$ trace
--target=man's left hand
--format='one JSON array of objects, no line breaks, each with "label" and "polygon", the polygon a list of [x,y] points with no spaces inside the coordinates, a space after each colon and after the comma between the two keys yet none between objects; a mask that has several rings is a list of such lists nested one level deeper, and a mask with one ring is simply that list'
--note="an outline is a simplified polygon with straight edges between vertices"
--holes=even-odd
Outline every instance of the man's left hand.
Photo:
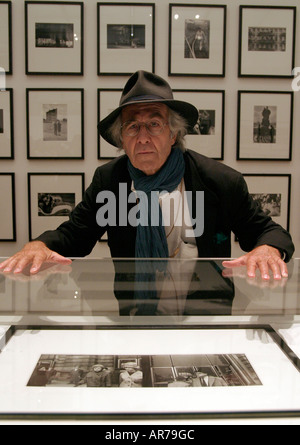
[{"label": "man's left hand", "polygon": [[279,250],[273,247],[267,245],[263,245],[256,248],[247,254],[242,256],[238,259],[222,262],[223,266],[227,268],[232,268],[237,267],[246,266],[247,272],[248,277],[253,278],[256,276],[256,270],[259,269],[261,276],[263,280],[270,280],[270,271],[272,272],[274,280],[280,280],[288,277],[288,272],[287,265],[281,257]]}]

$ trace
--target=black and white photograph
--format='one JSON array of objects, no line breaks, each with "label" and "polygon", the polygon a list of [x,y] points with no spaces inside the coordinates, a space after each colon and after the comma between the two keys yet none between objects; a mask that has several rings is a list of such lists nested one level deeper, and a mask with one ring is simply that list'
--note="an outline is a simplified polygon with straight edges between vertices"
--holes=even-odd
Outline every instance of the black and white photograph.
[{"label": "black and white photograph", "polygon": [[145,34],[146,29],[145,25],[107,25],[107,49],[132,49],[145,48],[146,43]]},{"label": "black and white photograph", "polygon": [[249,27],[249,31],[248,51],[286,51],[286,38],[287,32],[286,28],[259,27]]},{"label": "black and white photograph", "polygon": [[226,354],[220,355],[214,354],[210,355],[154,355],[142,356],[84,355],[42,355],[39,360],[26,386],[65,387],[82,387],[147,388],[168,388],[181,387],[185,388],[208,387],[256,386],[262,384],[246,356],[242,354]]},{"label": "black and white photograph", "polygon": [[194,128],[189,128],[187,136],[186,135],[187,146],[191,149],[211,158],[218,160],[224,159],[224,125],[225,103],[225,90],[180,90],[174,89],[174,98],[178,100],[187,101],[195,106],[198,110],[198,120]]},{"label": "black and white photograph", "polygon": [[28,159],[83,159],[84,155],[84,93],[83,89],[27,89],[27,153]]},{"label": "black and white photograph", "polygon": [[210,46],[209,42],[210,38],[210,20],[190,20],[186,20],[185,27],[185,58],[190,59],[188,58],[198,59],[209,58],[209,52]]},{"label": "black and white photograph", "polygon": [[74,48],[74,24],[44,23],[36,23],[36,48]]},{"label": "black and white photograph", "polygon": [[84,416],[85,420],[95,415],[114,420],[117,416],[132,415],[146,420],[151,415],[164,416],[177,414],[182,418],[186,416],[223,415],[229,412],[238,415],[257,416],[300,411],[300,376],[298,366],[285,351],[286,346],[282,338],[270,326],[230,325],[192,325],[179,326],[149,327],[142,326],[99,326],[84,328],[55,326],[24,329],[24,325],[15,327],[0,356],[0,414],[12,414],[43,415],[62,414]]},{"label": "black and white photograph", "polygon": [[12,1],[1,1],[0,4],[0,67],[4,70],[6,75],[12,74],[13,67],[12,60]]},{"label": "black and white photograph", "polygon": [[76,198],[75,193],[38,193],[37,200],[38,198],[38,216],[50,216],[48,217],[57,216],[69,216],[75,206],[75,200]]},{"label": "black and white photograph", "polygon": [[43,141],[68,141],[68,119],[67,104],[43,104]]},{"label": "black and white photograph", "polygon": [[16,230],[15,197],[15,173],[0,173],[0,212],[1,216],[0,233],[0,241],[10,242],[11,241],[16,241]]},{"label": "black and white photograph", "polygon": [[291,175],[287,174],[244,174],[245,179],[249,189],[250,194],[262,209],[266,215],[270,216],[276,222],[289,231],[290,221],[290,206],[291,184]]},{"label": "black and white photograph", "polygon": [[144,70],[150,72],[155,72],[155,3],[115,3],[97,3],[98,59],[98,75],[130,75],[139,70]]},{"label": "black and white photograph", "polygon": [[25,40],[26,50],[25,69],[27,75],[83,75],[84,46],[83,45],[83,17],[84,15],[83,2],[59,2],[25,1]]},{"label": "black and white photograph", "polygon": [[39,236],[43,232],[47,230],[55,230],[60,224],[69,219],[70,214],[74,208],[82,199],[84,187],[84,173],[28,173],[28,197],[29,231],[29,239],[31,240]]},{"label": "black and white photograph", "polygon": [[276,138],[277,116],[277,106],[254,106],[254,118],[253,141],[256,143],[276,143]]},{"label": "black and white photograph", "polygon": [[239,52],[239,77],[264,77],[291,78],[295,59],[296,14],[296,7],[274,6],[240,6],[240,14],[239,25],[240,29]]},{"label": "black and white photograph", "polygon": [[14,159],[14,130],[13,93],[13,89],[6,88],[6,90],[0,91],[0,159]]},{"label": "black and white photograph", "polygon": [[227,9],[226,5],[203,5],[203,6],[188,4],[169,4],[169,76],[206,76],[225,77],[226,42],[226,23]]},{"label": "black and white photograph", "polygon": [[294,106],[294,98],[292,92],[271,91],[238,91],[238,124],[237,147],[237,160],[258,160],[291,161],[292,157],[292,149]]}]

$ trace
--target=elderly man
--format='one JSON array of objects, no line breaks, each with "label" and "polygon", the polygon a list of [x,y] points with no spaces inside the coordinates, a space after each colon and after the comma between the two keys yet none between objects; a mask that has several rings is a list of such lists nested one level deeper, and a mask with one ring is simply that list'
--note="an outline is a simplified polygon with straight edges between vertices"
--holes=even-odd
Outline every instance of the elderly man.
[{"label": "elderly man", "polygon": [[[91,184],[85,193],[83,200],[72,213],[69,220],[53,231],[45,232],[36,240],[25,245],[23,249],[0,266],[3,271],[19,273],[31,262],[31,273],[38,272],[43,262],[70,263],[69,257],[86,256],[91,252],[96,242],[107,232],[109,245],[112,257],[169,258],[231,258],[231,231],[236,235],[243,250],[248,253],[235,260],[223,262],[224,267],[246,266],[249,277],[254,277],[258,268],[263,279],[270,280],[270,271],[277,280],[288,275],[286,263],[293,256],[294,248],[290,235],[263,212],[250,196],[243,176],[229,167],[184,148],[184,138],[189,128],[193,128],[198,118],[198,110],[190,103],[174,100],[172,91],[168,83],[157,75],[140,70],[129,79],[123,91],[119,107],[98,124],[99,131],[102,137],[114,146],[124,149],[126,154],[97,169]],[[108,192],[108,197],[114,196],[116,216],[105,225],[104,214],[110,210],[105,199],[99,198],[103,191]],[[197,213],[197,195],[203,191],[204,200],[201,215],[204,231],[196,231]],[[125,200],[128,205],[125,210],[132,216],[133,207],[139,205],[139,213],[135,212],[136,220],[140,217],[145,222],[134,225],[121,212]],[[177,224],[177,218],[182,208],[187,216],[181,224]],[[182,200],[186,192],[190,192],[192,197],[188,205]],[[168,215],[161,205],[165,199],[170,204]],[[151,206],[145,206],[145,197],[151,199]],[[165,219],[170,220],[164,224]]]}]

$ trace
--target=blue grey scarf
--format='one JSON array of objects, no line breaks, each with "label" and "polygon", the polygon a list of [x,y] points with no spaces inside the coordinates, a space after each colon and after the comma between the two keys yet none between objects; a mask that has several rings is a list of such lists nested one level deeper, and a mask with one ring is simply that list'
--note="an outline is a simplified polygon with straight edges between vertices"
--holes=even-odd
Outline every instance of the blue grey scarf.
[{"label": "blue grey scarf", "polygon": [[[159,203],[159,192],[166,191],[170,193],[175,190],[180,183],[185,173],[185,163],[182,151],[177,147],[173,148],[169,157],[161,169],[154,175],[148,176],[131,164],[130,160],[128,160],[128,170],[138,196],[139,202],[138,206],[140,219],[144,223],[137,226],[136,247],[136,258],[169,258],[169,253],[161,209]],[[148,201],[148,207],[144,198],[138,195],[140,191],[145,193]],[[151,198],[155,200],[151,206]],[[157,193],[151,193],[151,191],[157,191]],[[154,218],[154,224],[150,223]]]}]

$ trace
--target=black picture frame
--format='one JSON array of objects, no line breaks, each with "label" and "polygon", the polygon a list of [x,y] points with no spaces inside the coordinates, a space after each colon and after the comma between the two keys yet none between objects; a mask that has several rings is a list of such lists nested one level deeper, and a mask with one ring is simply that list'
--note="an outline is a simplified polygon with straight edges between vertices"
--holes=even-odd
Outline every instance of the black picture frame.
[{"label": "black picture frame", "polygon": [[237,150],[237,160],[258,161],[292,161],[293,126],[294,102],[294,93],[291,91],[253,91],[239,90],[238,95]]},{"label": "black picture frame", "polygon": [[[131,3],[97,2],[97,68],[98,76],[129,76],[139,70],[143,70],[155,73],[155,3]],[[107,9],[106,16],[111,12],[111,22],[104,20],[100,10]],[[123,29],[123,41],[121,33],[119,28]],[[136,33],[137,37],[132,36],[132,33]],[[111,40],[115,36],[115,41]],[[132,13],[135,8],[135,14]]]},{"label": "black picture frame", "polygon": [[[287,78],[293,78],[292,71],[295,65],[296,12],[297,8],[293,6],[272,6],[260,5],[258,6],[240,5],[239,30],[239,50],[238,73],[238,77]],[[257,25],[255,26],[256,16],[257,14]]]},{"label": "black picture frame", "polygon": [[0,89],[0,159],[3,160],[7,159],[10,160],[14,159],[14,101],[14,96],[12,88],[7,88],[2,91]]},{"label": "black picture frame", "polygon": [[[121,98],[122,89],[116,88],[99,88],[97,91],[97,106],[98,110],[97,114],[98,118],[98,122],[105,118],[111,111],[119,106],[120,96]],[[123,150],[117,148],[108,143],[106,140],[104,140],[98,132],[97,156],[99,160],[110,160],[115,158],[119,156],[124,153]]]},{"label": "black picture frame", "polygon": [[[195,4],[175,4],[173,3],[169,5],[169,49],[168,72],[169,76],[200,77],[225,77],[226,67],[226,38],[227,16],[227,5]],[[197,51],[195,48],[197,41],[201,42]]]},{"label": "black picture frame", "polygon": [[[82,76],[84,71],[84,2],[46,1],[25,1],[25,69],[26,75],[75,75]],[[70,10],[70,16],[66,19],[66,11]]]},{"label": "black picture frame", "polygon": [[13,74],[13,69],[12,46],[12,1],[0,1],[0,40],[2,44],[4,44],[5,48],[4,55],[1,52],[0,59],[0,67],[3,68],[6,75],[10,75]]},{"label": "black picture frame", "polygon": [[264,174],[260,173],[256,174],[245,173],[243,175],[248,186],[249,192],[256,201],[258,201],[261,206],[263,211],[277,223],[281,225],[285,230],[289,231],[290,227],[291,190],[292,176],[291,174]]},{"label": "black picture frame", "polygon": [[[194,105],[199,110],[199,119],[194,129],[189,131],[185,138],[186,138],[187,147],[199,153],[216,160],[224,160],[224,145],[225,123],[225,90],[183,89],[173,89],[174,97],[175,99],[185,101]],[[203,119],[201,124],[201,113]]]},{"label": "black picture frame", "polygon": [[[26,88],[27,147],[27,159],[55,159],[59,160],[64,159],[84,159],[84,89],[78,88],[71,88],[67,89],[59,88],[50,88],[46,89],[36,88]],[[37,125],[39,119],[40,125]]]},{"label": "black picture frame", "polygon": [[4,208],[1,212],[0,233],[0,242],[16,242],[16,215],[15,192],[15,173],[4,173],[0,172],[0,208]]},{"label": "black picture frame", "polygon": [[[62,223],[67,220],[74,207],[81,202],[83,196],[85,184],[85,173],[70,173],[60,172],[56,173],[52,172],[43,173],[33,172],[27,173],[28,187],[28,207],[29,229],[29,241],[33,240],[46,230],[54,230]],[[44,201],[43,209],[40,203]],[[74,182],[77,176],[77,184]]]}]

